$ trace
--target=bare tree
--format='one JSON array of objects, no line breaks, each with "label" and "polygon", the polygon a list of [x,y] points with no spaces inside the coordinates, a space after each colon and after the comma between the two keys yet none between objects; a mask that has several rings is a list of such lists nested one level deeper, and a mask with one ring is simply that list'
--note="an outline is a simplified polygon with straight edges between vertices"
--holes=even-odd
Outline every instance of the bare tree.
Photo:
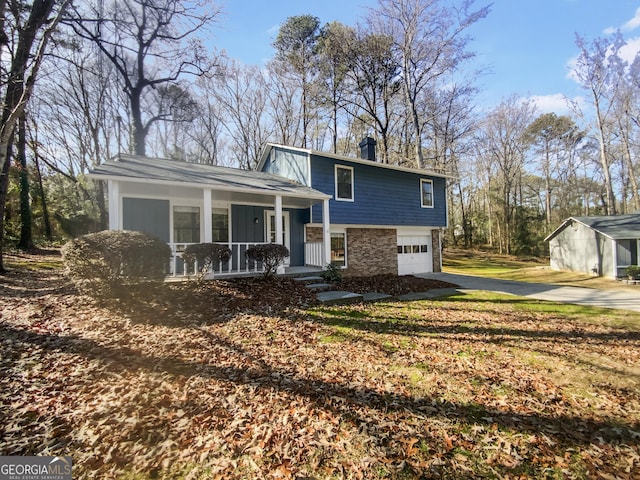
[{"label": "bare tree", "polygon": [[625,43],[619,31],[609,39],[605,38],[598,38],[589,44],[581,36],[576,36],[576,43],[580,51],[573,73],[575,77],[585,90],[589,92],[590,103],[594,111],[594,130],[599,146],[599,154],[600,164],[604,178],[606,193],[606,212],[610,215],[615,215],[617,211],[616,203],[611,172],[611,165],[613,161],[611,153],[613,111],[615,103],[620,91],[622,72],[626,65],[619,55],[620,50]]},{"label": "bare tree", "polygon": [[268,99],[270,112],[274,126],[273,140],[277,143],[288,145],[297,145],[303,143],[303,131],[301,117],[300,113],[302,109],[299,100],[299,90],[298,86],[294,80],[290,78],[287,70],[281,62],[274,61],[269,63],[268,68],[268,86],[269,92]]},{"label": "bare tree", "polygon": [[56,29],[64,12],[70,4],[70,0],[35,0],[31,3],[14,0],[3,0],[0,4],[0,92],[2,98],[2,119],[0,123],[0,273],[5,271],[3,262],[4,214],[8,187],[9,149],[17,122],[22,115],[31,96],[51,36]]},{"label": "bare tree", "polygon": [[472,11],[474,0],[462,0],[457,6],[440,0],[379,0],[379,7],[371,13],[370,22],[374,31],[382,33],[393,39],[397,61],[400,66],[405,104],[413,131],[413,138],[415,158],[420,168],[426,167],[422,146],[425,122],[422,117],[421,105],[423,101],[423,97],[442,75],[458,70],[464,62],[474,56],[467,48],[470,38],[466,32],[472,25],[486,16],[489,12],[489,7],[483,7]]},{"label": "bare tree", "polygon": [[317,44],[320,32],[320,23],[317,17],[311,15],[291,16],[284,22],[273,45],[277,51],[276,58],[281,64],[290,66],[295,79],[300,82],[302,115],[302,147],[307,147],[308,131],[312,115],[310,106],[313,98],[312,89],[318,71],[317,52]]},{"label": "bare tree", "polygon": [[346,105],[345,97],[348,69],[351,53],[351,49],[355,43],[355,33],[353,29],[338,22],[332,22],[321,28],[320,37],[318,42],[319,68],[318,94],[320,103],[330,109],[332,142],[333,153],[338,153],[338,125],[340,111],[344,109]]},{"label": "bare tree", "polygon": [[350,52],[347,75],[350,94],[347,98],[347,102],[358,108],[351,112],[360,118],[364,117],[368,127],[374,129],[378,137],[380,161],[384,163],[390,163],[391,137],[393,127],[398,121],[400,116],[397,110],[396,100],[401,88],[398,79],[399,67],[392,53],[392,40],[389,36],[372,34],[359,30]]},{"label": "bare tree", "polygon": [[200,113],[198,103],[191,93],[193,86],[186,83],[170,84],[159,86],[155,100],[158,101],[157,110],[166,112],[163,122],[156,122],[155,138],[150,149],[151,153],[158,156],[182,160],[188,160],[191,155],[191,147],[188,132],[192,127],[192,123]]},{"label": "bare tree", "polygon": [[585,132],[580,132],[574,121],[566,116],[558,116],[553,113],[548,113],[538,117],[526,130],[526,139],[535,156],[535,164],[542,176],[544,188],[542,189],[545,215],[547,226],[552,225],[552,212],[554,193],[554,188],[557,184],[562,171],[566,170],[575,147],[585,136]]},{"label": "bare tree", "polygon": [[495,181],[500,193],[497,200],[501,208],[501,219],[497,222],[500,253],[511,253],[514,224],[514,211],[519,193],[517,188],[523,172],[523,164],[525,156],[526,140],[525,134],[534,117],[535,107],[532,103],[520,100],[515,97],[509,97],[488,114],[481,126],[477,141],[482,156],[491,177],[493,171],[497,177]]},{"label": "bare tree", "polygon": [[198,163],[217,165],[221,163],[221,152],[224,147],[223,133],[224,129],[223,114],[222,109],[218,103],[209,99],[208,93],[210,90],[210,78],[203,76],[198,79],[198,91],[202,93],[200,102],[198,102],[198,114],[190,126],[186,131],[186,135],[190,138],[192,144],[191,161]]},{"label": "bare tree", "polygon": [[223,68],[223,73],[211,81],[208,90],[208,97],[219,105],[226,120],[223,124],[229,135],[233,153],[237,164],[244,168],[250,169],[256,166],[261,152],[268,140],[272,130],[267,116],[268,94],[267,82],[264,72],[257,67],[244,67],[236,62],[231,62]]},{"label": "bare tree", "polygon": [[46,64],[48,83],[45,88],[37,89],[35,111],[40,121],[32,124],[34,142],[32,146],[40,160],[75,184],[84,198],[91,201],[98,209],[100,227],[107,228],[107,211],[103,182],[85,184],[79,178],[90,169],[102,163],[121,149],[119,119],[124,107],[124,99],[117,98],[121,91],[112,74],[114,67],[109,64],[105,65],[88,48],[68,51],[64,62],[57,60]]},{"label": "bare tree", "polygon": [[[640,151],[640,54],[637,54],[634,60],[624,73],[624,78],[620,86],[620,93],[617,97],[614,113],[617,133],[619,138],[623,169],[629,181],[623,185],[623,191],[630,192],[632,211],[640,211],[640,193],[639,182],[640,172],[637,168],[637,157]],[[622,201],[626,201],[626,193]]]},{"label": "bare tree", "polygon": [[211,64],[203,44],[194,35],[211,26],[219,12],[216,6],[206,1],[188,2],[184,0],[127,0],[111,1],[105,6],[102,0],[74,4],[71,17],[68,23],[78,36],[94,42],[104,56],[116,69],[128,98],[131,117],[131,136],[133,152],[139,155],[146,155],[146,139],[150,129],[156,122],[170,119],[172,115],[171,108],[167,109],[167,103],[158,99],[162,86],[175,85],[185,75],[199,76],[210,70]]}]

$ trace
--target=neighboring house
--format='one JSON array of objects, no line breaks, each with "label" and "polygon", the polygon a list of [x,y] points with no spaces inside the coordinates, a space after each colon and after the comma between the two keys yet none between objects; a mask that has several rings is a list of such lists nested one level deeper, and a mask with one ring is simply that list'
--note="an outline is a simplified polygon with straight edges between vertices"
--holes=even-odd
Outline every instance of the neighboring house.
[{"label": "neighboring house", "polygon": [[375,162],[375,140],[367,139],[361,143],[363,160],[303,149],[270,144],[265,149],[257,169],[253,171],[129,155],[121,155],[92,170],[89,178],[108,181],[109,209],[109,229],[140,230],[154,235],[169,243],[174,253],[173,272],[181,273],[180,253],[188,243],[213,242],[228,244],[233,252],[232,260],[218,271],[225,273],[244,273],[252,269],[244,257],[247,247],[259,243],[279,242],[287,246],[291,254],[286,267],[323,267],[332,262],[344,268],[346,274],[365,275],[380,273],[406,274],[439,271],[441,267],[440,230],[447,225],[446,198],[446,177],[435,173],[388,165]]},{"label": "neighboring house", "polygon": [[552,233],[544,240],[549,242],[551,268],[558,270],[568,270],[580,272],[597,274],[601,276],[616,278],[624,276],[624,270],[627,266],[639,264],[638,253],[640,249],[640,213],[633,214],[610,216],[591,216],[571,217],[566,220]]}]

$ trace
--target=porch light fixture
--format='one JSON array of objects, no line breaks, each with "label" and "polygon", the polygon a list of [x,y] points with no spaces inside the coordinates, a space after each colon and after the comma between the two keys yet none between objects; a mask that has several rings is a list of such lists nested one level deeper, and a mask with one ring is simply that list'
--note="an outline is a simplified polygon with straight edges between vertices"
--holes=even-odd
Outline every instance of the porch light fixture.
[{"label": "porch light fixture", "polygon": [[257,224],[259,223],[259,219],[258,217],[254,217],[254,223]]}]

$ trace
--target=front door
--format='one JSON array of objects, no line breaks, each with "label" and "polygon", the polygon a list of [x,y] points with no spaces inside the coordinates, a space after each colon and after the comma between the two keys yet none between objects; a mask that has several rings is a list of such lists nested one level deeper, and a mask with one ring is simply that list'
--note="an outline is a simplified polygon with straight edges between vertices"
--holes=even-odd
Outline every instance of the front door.
[{"label": "front door", "polygon": [[[275,211],[266,211],[266,223],[265,221],[266,228],[265,237],[267,242],[274,243],[280,243],[284,245],[291,251],[290,242],[290,221],[289,212],[285,211],[283,213],[283,218],[282,222],[283,230],[283,237],[280,242],[276,241]],[[290,257],[287,257],[284,261],[284,266],[289,266],[290,262]]]}]

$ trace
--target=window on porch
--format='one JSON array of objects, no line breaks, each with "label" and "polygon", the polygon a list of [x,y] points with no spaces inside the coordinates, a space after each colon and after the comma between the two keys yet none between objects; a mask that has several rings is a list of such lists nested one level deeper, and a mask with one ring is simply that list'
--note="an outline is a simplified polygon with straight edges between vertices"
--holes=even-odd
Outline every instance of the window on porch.
[{"label": "window on porch", "polygon": [[200,211],[199,207],[178,206],[173,206],[173,213],[174,237],[174,243],[200,243]]},{"label": "window on porch", "polygon": [[212,242],[228,243],[229,239],[229,214],[228,209],[222,208],[214,208],[212,211]]}]

